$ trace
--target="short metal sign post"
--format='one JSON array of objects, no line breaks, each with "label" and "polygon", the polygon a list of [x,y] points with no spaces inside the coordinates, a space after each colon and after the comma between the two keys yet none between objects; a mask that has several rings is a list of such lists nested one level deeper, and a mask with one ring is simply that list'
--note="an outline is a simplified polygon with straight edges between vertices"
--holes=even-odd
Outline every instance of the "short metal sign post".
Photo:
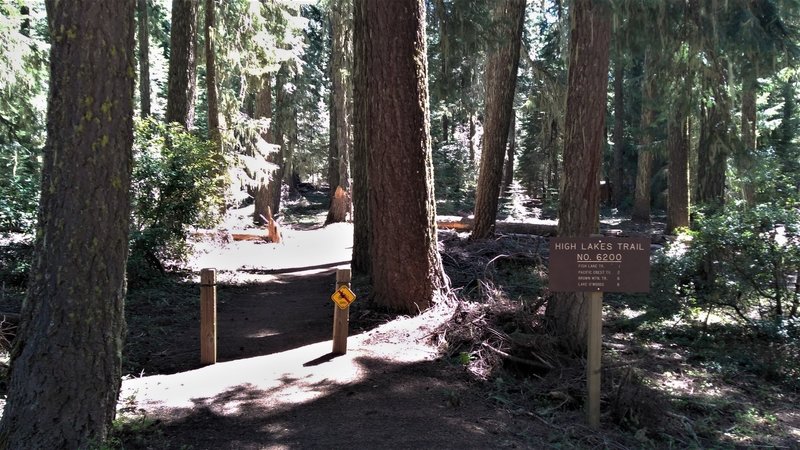
[{"label": "short metal sign post", "polygon": [[602,328],[602,292],[649,292],[650,238],[582,237],[552,238],[550,242],[549,289],[554,292],[588,292],[589,311],[587,341],[587,411],[589,426],[598,429],[600,422]]}]

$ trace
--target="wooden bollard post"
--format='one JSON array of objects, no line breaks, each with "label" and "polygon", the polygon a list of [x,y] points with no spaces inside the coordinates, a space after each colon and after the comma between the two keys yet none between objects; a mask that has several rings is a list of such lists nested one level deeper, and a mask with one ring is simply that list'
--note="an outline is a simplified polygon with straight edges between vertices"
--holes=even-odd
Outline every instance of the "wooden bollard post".
[{"label": "wooden bollard post", "polygon": [[201,269],[201,274],[200,279],[201,283],[200,314],[200,358],[202,364],[215,364],[217,356],[217,330],[216,307],[216,269]]},{"label": "wooden bollard post", "polygon": [[587,386],[588,394],[587,411],[589,426],[595,429],[599,429],[600,421],[601,373],[602,331],[602,302],[603,296],[602,292],[588,292],[589,309],[587,347]]},{"label": "wooden bollard post", "polygon": [[[349,332],[349,306],[344,309],[334,305],[333,334],[333,343],[332,354],[344,355],[347,350],[347,340]],[[336,288],[338,290],[342,286],[350,287],[351,277],[351,269],[338,269],[336,276]]]}]

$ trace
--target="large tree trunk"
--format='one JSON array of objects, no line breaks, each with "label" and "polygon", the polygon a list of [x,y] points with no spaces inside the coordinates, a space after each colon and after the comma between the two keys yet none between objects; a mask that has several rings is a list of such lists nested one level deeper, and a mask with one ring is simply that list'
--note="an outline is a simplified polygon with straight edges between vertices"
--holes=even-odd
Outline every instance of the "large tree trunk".
[{"label": "large tree trunk", "polygon": [[[217,34],[216,19],[216,0],[205,0],[205,13],[204,30],[206,69],[207,121],[209,138],[213,146],[213,156],[218,164],[218,172],[216,173],[218,194],[224,200],[227,187],[224,176],[225,164],[223,149],[221,117],[219,109],[219,104],[217,84],[216,51],[216,38]],[[223,213],[225,206],[223,202],[220,206]]]},{"label": "large tree trunk", "polygon": [[[688,169],[689,145],[688,106],[685,99],[680,99],[677,105],[673,105],[673,111],[669,119],[667,143],[668,159],[668,210],[666,228],[666,234],[673,234],[678,227],[689,227],[689,188]],[[691,76],[687,75],[686,87],[691,87]]]},{"label": "large tree trunk", "polygon": [[475,203],[475,226],[471,235],[471,239],[482,239],[491,237],[494,233],[502,176],[504,158],[511,119],[516,83],[526,0],[498,0],[493,11],[492,26],[496,33],[491,42],[487,56],[485,121],[483,139],[483,143]]},{"label": "large tree trunk", "polygon": [[168,88],[165,118],[168,123],[176,122],[188,129],[193,128],[195,103],[194,101],[196,85],[195,75],[196,71],[196,48],[198,0],[172,0],[172,24],[170,34],[170,53],[168,75]]},{"label": "large tree trunk", "polygon": [[137,4],[138,14],[138,48],[139,70],[140,115],[143,119],[151,115],[150,90],[149,57],[149,32],[148,9],[147,0],[138,0]]},{"label": "large tree trunk", "polygon": [[369,188],[368,151],[370,147],[367,126],[368,103],[367,90],[369,79],[367,75],[366,47],[369,36],[368,23],[366,17],[366,0],[353,0],[353,52],[353,170],[353,219],[354,223],[353,252],[351,266],[355,274],[369,275],[371,272],[370,251],[372,236],[368,194]]},{"label": "large tree trunk", "polygon": [[624,62],[622,53],[621,44],[618,44],[615,53],[613,89],[614,87],[614,109],[613,148],[612,184],[613,202],[616,208],[621,208],[623,200],[623,195],[624,191],[623,186],[624,180],[623,175],[624,137]]},{"label": "large tree trunk", "polygon": [[742,109],[741,113],[742,117],[742,145],[735,154],[735,162],[737,171],[740,179],[742,180],[741,187],[742,196],[747,206],[751,207],[755,205],[755,185],[750,177],[754,164],[754,158],[756,146],[756,132],[757,118],[756,97],[758,86],[757,76],[754,69],[745,70],[742,82]]},{"label": "large tree trunk", "polygon": [[379,0],[366,0],[366,16],[370,37],[365,43],[367,83],[367,131],[369,138],[369,199],[373,238],[371,242],[373,293],[377,304],[393,310],[408,313],[416,313],[429,307],[447,288],[437,244],[432,158],[430,142],[427,79],[425,17],[424,0],[397,0],[390,2]]},{"label": "large tree trunk", "polygon": [[[564,147],[564,173],[561,188],[559,210],[559,237],[588,236],[598,231],[599,209],[599,170],[605,137],[604,132],[608,76],[610,28],[611,24],[609,7],[605,1],[575,0],[570,14],[571,22],[565,140]],[[561,338],[563,344],[570,352],[583,353],[586,349],[589,296],[583,293],[557,293],[548,301],[546,315],[550,320],[554,334]]]},{"label": "large tree trunk", "polygon": [[[270,213],[277,213],[280,205],[280,198],[281,178],[279,170],[280,162],[280,148],[271,148],[265,159],[270,166],[263,174],[254,174],[260,182],[255,191],[254,206],[254,223],[262,225],[266,224]],[[254,113],[257,118],[265,118],[270,119],[272,115],[272,97],[271,76],[263,75],[261,85],[256,95],[254,109]],[[273,127],[271,125],[261,136],[266,143],[273,144],[275,140],[272,131]]]},{"label": "large tree trunk", "polygon": [[332,200],[337,186],[339,186],[339,168],[337,142],[336,114],[336,110],[333,106],[333,96],[331,95],[329,106],[329,128],[328,163],[328,184],[330,188],[330,195]]},{"label": "large tree trunk", "polygon": [[701,129],[698,150],[698,169],[697,203],[706,207],[709,213],[714,213],[721,209],[725,201],[725,191],[727,160],[734,142],[739,139],[738,133],[733,131],[734,127],[731,116],[731,101],[728,91],[728,84],[727,63],[722,57],[715,55],[712,51],[711,58],[714,68],[713,72],[706,72],[707,78],[703,81],[713,96],[713,104],[701,108]]},{"label": "large tree trunk", "polygon": [[97,2],[46,1],[50,31],[50,83],[37,242],[27,298],[23,306],[21,325],[12,353],[8,395],[0,429],[0,448],[21,449],[92,448],[106,440],[115,414],[121,378],[121,359],[124,327],[125,265],[128,253],[129,193],[132,162],[134,77],[130,72],[134,64],[135,1]]},{"label": "large tree trunk", "polygon": [[[332,81],[333,113],[335,117],[335,135],[338,158],[338,188],[331,187],[334,192],[326,223],[344,222],[351,210],[350,161],[352,142],[351,117],[348,106],[352,92],[352,88],[350,76],[352,63],[352,32],[351,23],[352,6],[350,0],[343,0],[333,4],[331,8],[332,36],[331,56],[332,66]],[[336,195],[337,189],[341,187],[342,195]]]},{"label": "large tree trunk", "polygon": [[712,105],[701,108],[701,128],[698,149],[698,170],[697,203],[709,208],[710,213],[718,211],[724,203],[724,197],[725,175],[727,155],[727,149],[724,143],[724,137],[720,134],[728,132],[723,116],[717,105]]},{"label": "large tree trunk", "polygon": [[649,49],[645,51],[644,71],[642,85],[641,132],[640,147],[638,154],[636,179],[634,196],[634,205],[632,213],[632,220],[636,222],[650,223],[651,188],[653,157],[653,131],[652,126],[654,118],[654,76],[652,72],[653,64],[653,51]]}]

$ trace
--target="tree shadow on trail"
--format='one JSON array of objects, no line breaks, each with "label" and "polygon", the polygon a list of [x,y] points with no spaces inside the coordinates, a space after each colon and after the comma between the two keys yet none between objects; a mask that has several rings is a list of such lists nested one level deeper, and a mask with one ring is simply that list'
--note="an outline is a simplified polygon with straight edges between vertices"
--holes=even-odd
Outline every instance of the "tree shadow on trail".
[{"label": "tree shadow on trail", "polygon": [[[340,384],[334,379],[312,382],[305,379],[283,379],[282,385],[266,390],[247,384],[235,386],[210,398],[196,398],[192,408],[158,409],[159,424],[145,434],[123,437],[125,448],[177,448],[249,449],[262,448],[535,448],[544,445],[535,436],[546,435],[539,424],[496,408],[466,381],[464,372],[440,362],[432,361],[409,363],[390,362],[379,358],[359,357],[354,360],[363,376],[356,383]],[[291,392],[300,393],[300,398],[291,398]],[[310,391],[312,400],[303,400]]]},{"label": "tree shadow on trail", "polygon": [[[334,303],[329,299],[335,287],[335,269],[316,273],[280,274],[270,281],[235,285],[217,284],[217,360],[221,362],[272,354],[331,339]],[[138,292],[134,300],[129,300],[126,308],[129,332],[125,355],[127,373],[168,374],[200,368],[199,284],[195,283],[173,283]],[[351,325],[351,335],[364,330]]]},{"label": "tree shadow on trail", "polygon": [[218,361],[227,361],[276,353],[331,339],[332,331],[333,304],[329,297],[334,290],[335,274],[332,270],[320,274],[304,275],[282,275],[272,282],[234,286],[220,286],[218,290],[220,299],[218,305]]}]

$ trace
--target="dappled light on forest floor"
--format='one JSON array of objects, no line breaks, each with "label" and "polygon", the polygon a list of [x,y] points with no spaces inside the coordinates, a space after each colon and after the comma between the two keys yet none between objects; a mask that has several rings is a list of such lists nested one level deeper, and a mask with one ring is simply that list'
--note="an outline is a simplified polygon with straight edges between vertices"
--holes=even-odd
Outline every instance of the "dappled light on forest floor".
[{"label": "dappled light on forest floor", "polygon": [[[280,448],[313,446],[331,448],[346,446],[354,448],[404,447],[463,447],[530,446],[537,426],[491,407],[479,393],[469,388],[462,370],[436,361],[439,352],[428,343],[432,328],[448,317],[449,309],[443,306],[421,316],[394,321],[366,333],[350,338],[348,354],[338,356],[330,355],[330,340],[272,355],[227,362],[184,373],[129,379],[123,382],[124,414],[137,414],[160,420],[159,431],[170,438],[170,444],[177,448],[188,445],[198,448]],[[501,431],[507,435],[500,443],[495,434]]]}]

